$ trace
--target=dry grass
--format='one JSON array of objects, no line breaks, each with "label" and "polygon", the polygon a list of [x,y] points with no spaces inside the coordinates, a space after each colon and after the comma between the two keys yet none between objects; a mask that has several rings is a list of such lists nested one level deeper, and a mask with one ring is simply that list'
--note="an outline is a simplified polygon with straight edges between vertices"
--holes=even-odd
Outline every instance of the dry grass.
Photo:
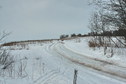
[{"label": "dry grass", "polygon": [[89,47],[99,47],[101,45],[93,41],[89,41],[88,43]]},{"label": "dry grass", "polygon": [[23,44],[27,44],[40,43],[46,43],[51,42],[55,40],[60,40],[58,39],[47,39],[45,40],[32,40],[20,41],[10,42],[2,44],[1,46],[11,46]]}]

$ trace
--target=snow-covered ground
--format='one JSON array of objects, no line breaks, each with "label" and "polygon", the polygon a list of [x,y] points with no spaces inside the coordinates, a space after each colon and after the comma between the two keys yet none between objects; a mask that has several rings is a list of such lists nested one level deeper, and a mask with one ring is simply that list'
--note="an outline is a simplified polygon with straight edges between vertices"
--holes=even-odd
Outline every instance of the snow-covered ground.
[{"label": "snow-covered ground", "polygon": [[113,48],[114,53],[113,57],[110,57],[110,52],[111,52],[109,48],[108,47],[107,53],[108,54],[104,55],[104,49],[102,48],[97,48],[93,49],[95,48],[90,48],[88,45],[88,40],[89,42],[90,38],[76,38],[78,39],[74,39],[70,41],[65,41],[65,46],[64,44],[65,48],[66,48],[72,51],[81,55],[86,55],[84,56],[91,57],[92,58],[101,60],[109,62],[123,67],[126,67],[126,49],[124,48]]},{"label": "snow-covered ground", "polygon": [[22,46],[18,45],[17,46],[5,47],[10,53],[10,54],[14,56],[15,60],[12,71],[11,70],[7,71],[2,71],[2,68],[1,70],[2,74],[0,74],[0,84],[73,84],[74,72],[75,69],[78,70],[77,79],[77,84],[126,84],[126,60],[125,53],[120,51],[120,55],[115,53],[114,57],[108,58],[107,54],[105,57],[103,54],[103,49],[96,49],[94,50],[88,47],[88,39],[86,38],[78,38],[76,39],[64,41],[56,41],[44,43],[28,44],[22,48]]}]

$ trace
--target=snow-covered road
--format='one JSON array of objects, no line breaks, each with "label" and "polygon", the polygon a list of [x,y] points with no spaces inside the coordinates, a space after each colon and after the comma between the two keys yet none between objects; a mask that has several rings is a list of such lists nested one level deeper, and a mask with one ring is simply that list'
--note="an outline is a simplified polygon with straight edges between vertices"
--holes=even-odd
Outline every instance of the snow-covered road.
[{"label": "snow-covered road", "polygon": [[[113,64],[106,62],[98,60],[91,58],[89,58],[85,56],[83,56],[74,52],[73,52],[66,48],[65,47],[62,43],[55,43],[57,44],[53,44],[49,46],[46,46],[46,52],[48,53],[59,60],[61,60],[61,63],[59,64],[53,65],[56,66],[63,65],[60,68],[62,74],[63,71],[63,77],[69,79],[67,78],[71,78],[70,81],[72,81],[72,79],[74,72],[73,74],[74,69],[77,69],[79,74],[78,73],[78,77],[77,84],[85,84],[83,83],[90,84],[124,84],[126,83],[118,80],[116,79],[121,79],[116,76],[118,76],[123,78],[124,75],[124,79],[126,75],[123,74],[126,74],[122,72],[116,73],[116,70],[112,70],[115,69],[116,67],[118,71],[118,66],[115,66],[111,68],[111,66],[113,66]],[[65,67],[67,67],[67,69],[62,69]],[[56,62],[56,60],[52,61],[55,62]],[[124,69],[121,71],[125,70],[126,70],[126,69]]]},{"label": "snow-covered road", "polygon": [[[18,60],[22,60],[19,62],[14,64],[17,66],[17,71],[12,72],[12,77],[14,78],[6,77],[0,78],[0,84],[73,84],[74,72],[75,69],[78,70],[77,79],[77,84],[126,84],[126,79],[125,81],[126,75],[125,71],[126,71],[125,67],[123,67],[116,65],[112,63],[101,60],[86,56],[74,50],[67,45],[62,42],[58,41],[56,41],[52,42],[39,44],[31,44],[27,46],[27,49],[17,50],[19,47],[20,46],[15,47],[11,47],[15,50],[11,50],[11,54],[15,56],[16,56],[17,60]],[[22,67],[25,66],[24,71],[22,71],[22,75],[27,76],[22,78],[16,76],[18,72],[18,69],[20,69],[20,62],[21,62],[22,63]],[[25,58],[27,59],[23,60],[20,59],[23,59]]]}]

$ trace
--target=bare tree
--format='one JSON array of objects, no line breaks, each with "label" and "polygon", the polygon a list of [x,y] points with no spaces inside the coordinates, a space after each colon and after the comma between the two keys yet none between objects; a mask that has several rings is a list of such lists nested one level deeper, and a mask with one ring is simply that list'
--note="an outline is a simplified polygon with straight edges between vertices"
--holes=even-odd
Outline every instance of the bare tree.
[{"label": "bare tree", "polygon": [[0,32],[0,43],[2,43],[6,37],[10,35],[11,33],[10,32],[8,33],[4,31],[2,32]]},{"label": "bare tree", "polygon": [[[91,17],[91,20],[89,25],[90,25],[89,27],[91,31],[95,35],[101,35],[96,33],[101,33],[102,35],[102,39],[101,36],[95,36],[94,35],[95,39],[93,42],[89,42],[92,44],[96,46],[102,46],[103,43],[104,47],[104,54],[106,54],[107,46],[112,47],[111,42],[113,42],[117,48],[118,47],[119,47],[117,43],[115,42],[114,41],[111,37],[112,36],[106,35],[106,31],[111,31],[115,30],[119,31],[117,32],[122,34],[119,34],[117,34],[124,37],[125,42],[124,42],[121,40],[116,36],[117,41],[122,45],[126,47],[126,0],[93,0],[92,3],[95,4],[98,10],[97,9]],[[111,54],[112,52],[111,56],[113,56],[113,49],[111,49]],[[110,43],[108,45],[107,41],[108,39]]]},{"label": "bare tree", "polygon": [[[99,41],[98,44],[101,46],[103,46],[104,42],[105,44],[104,37],[106,35],[104,35],[106,31],[107,30],[108,30],[107,24],[108,25],[104,16],[105,13],[104,12],[101,8],[99,11],[97,11],[92,15],[89,28],[90,28],[91,32],[95,33],[94,34],[95,39],[96,41],[94,42]],[[102,36],[97,36],[97,35],[101,34],[102,32]]]},{"label": "bare tree", "polygon": [[[14,57],[9,55],[9,52],[6,51],[6,49],[2,49],[1,47],[3,46],[0,46],[0,66],[1,65],[3,66],[0,68],[5,69],[6,69],[14,62],[13,58]],[[9,35],[10,35],[10,33],[6,33],[4,30],[1,34],[0,32],[0,42],[1,44],[3,40]]]},{"label": "bare tree", "polygon": [[106,22],[102,25],[107,24],[110,26],[115,26],[110,28],[126,29],[126,0],[93,0],[93,4],[94,2],[100,10],[100,12],[101,12],[99,17],[101,17],[102,22]]},{"label": "bare tree", "polygon": [[107,23],[108,22],[111,24],[109,25],[113,25],[115,29],[116,28],[119,30],[123,30],[123,32],[121,32],[125,39],[126,42],[126,0],[109,0],[109,2],[106,6],[105,9],[106,7],[107,11],[109,11],[106,16]]},{"label": "bare tree", "polygon": [[[97,8],[99,8],[97,13],[97,11],[96,10],[96,14],[92,16],[92,20],[94,21],[90,21],[91,23],[91,29],[96,32],[102,31],[103,33],[103,35],[106,30],[108,31],[109,30],[117,30],[121,31],[120,30],[122,31],[120,32],[123,37],[124,37],[126,43],[126,0],[94,0],[92,1],[96,6],[97,4]],[[120,43],[123,43],[126,47],[126,44],[122,42],[121,41],[120,39]]]}]

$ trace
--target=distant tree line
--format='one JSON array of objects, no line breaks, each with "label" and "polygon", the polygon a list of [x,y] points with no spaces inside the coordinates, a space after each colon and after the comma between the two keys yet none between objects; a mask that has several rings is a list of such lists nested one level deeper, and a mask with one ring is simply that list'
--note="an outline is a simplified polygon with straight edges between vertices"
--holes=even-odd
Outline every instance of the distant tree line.
[{"label": "distant tree line", "polygon": [[80,34],[76,34],[74,33],[70,35],[66,35],[64,34],[60,35],[60,39],[64,39],[77,37],[81,37],[90,36],[87,34],[83,34],[85,35]]},{"label": "distant tree line", "polygon": [[105,31],[101,33],[96,32],[92,32],[88,33],[88,36],[125,36],[126,32],[126,30],[124,29],[117,29],[119,30],[109,31]]},{"label": "distant tree line", "polygon": [[117,29],[119,30],[115,30],[111,31],[112,30],[108,31],[100,32],[101,33],[95,32],[91,32],[87,34],[81,35],[83,34],[76,34],[74,33],[70,35],[64,35],[66,34],[60,35],[60,39],[63,39],[75,37],[80,37],[93,36],[125,36],[126,34],[126,29]]}]

